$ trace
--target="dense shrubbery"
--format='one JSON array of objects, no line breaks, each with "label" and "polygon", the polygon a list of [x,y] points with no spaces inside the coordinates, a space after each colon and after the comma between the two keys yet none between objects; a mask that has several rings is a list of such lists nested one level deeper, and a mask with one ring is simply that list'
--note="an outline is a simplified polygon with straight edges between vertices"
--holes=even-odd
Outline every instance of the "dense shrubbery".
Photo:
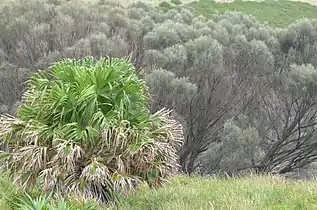
[{"label": "dense shrubbery", "polygon": [[119,57],[130,56],[138,74],[145,78],[152,98],[151,111],[155,112],[165,107],[175,110],[172,115],[182,122],[185,130],[185,144],[179,152],[183,171],[209,173],[221,170],[232,173],[242,169],[251,168],[261,172],[274,172],[283,173],[306,166],[317,159],[316,138],[317,66],[317,20],[302,20],[283,29],[275,29],[260,23],[254,18],[240,13],[229,13],[214,15],[209,19],[196,15],[188,9],[171,10],[165,13],[140,3],[123,8],[116,4],[103,1],[79,4],[78,1],[29,1],[23,4],[15,1],[0,12],[0,45],[1,79],[0,100],[2,112],[14,112],[25,86],[23,82],[28,74],[63,58],[80,58],[90,55],[96,58],[103,56]]}]

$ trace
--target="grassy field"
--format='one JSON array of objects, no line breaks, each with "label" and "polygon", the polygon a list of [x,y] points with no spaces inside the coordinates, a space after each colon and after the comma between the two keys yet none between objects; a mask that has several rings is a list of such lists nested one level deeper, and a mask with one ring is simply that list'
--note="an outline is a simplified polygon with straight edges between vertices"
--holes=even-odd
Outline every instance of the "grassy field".
[{"label": "grassy field", "polygon": [[[180,176],[174,179],[169,183],[163,187],[152,189],[142,185],[136,194],[126,199],[122,199],[120,205],[114,207],[106,206],[95,209],[98,210],[104,209],[135,210],[187,210],[222,209],[245,210],[261,210],[266,209],[275,210],[305,210],[303,209],[312,210],[317,209],[317,180],[303,181],[294,181],[272,176],[251,176],[244,178],[213,178],[191,177]],[[13,203],[23,195],[23,191],[13,184],[6,174],[2,173],[0,179],[0,210],[9,210]]]},{"label": "grassy field", "polygon": [[[313,19],[317,19],[317,7],[315,4],[311,4],[316,0],[310,0],[311,3],[300,1],[278,0],[250,1],[238,0],[234,1],[226,0],[219,1],[221,0],[212,1],[214,0],[198,0],[196,1],[188,2],[183,2],[183,5],[188,5],[194,8],[198,13],[203,15],[206,17],[210,17],[215,14],[218,13],[230,12],[234,11],[241,12],[251,15],[255,16],[258,20],[262,22],[266,22],[275,27],[284,27],[299,20],[304,18]],[[166,10],[178,6],[170,2],[174,0],[169,0],[171,1],[166,1],[160,4],[161,9]]]},{"label": "grassy field", "polygon": [[154,209],[170,210],[217,209],[251,210],[260,209],[283,209],[287,210],[296,209],[317,209],[317,181],[292,181],[270,176],[252,176],[247,178],[233,179],[222,179],[193,177],[195,178],[181,177],[177,178],[165,187],[155,190],[150,190],[144,187],[134,196],[125,201],[118,209],[131,210],[147,210]]},{"label": "grassy field", "polygon": [[313,19],[317,18],[317,6],[308,3],[295,1],[277,0],[279,1],[272,0],[260,1],[246,1],[238,0],[231,3],[222,3],[216,2],[209,0],[200,0],[189,4],[194,8],[200,13],[207,17],[209,17],[217,12],[222,13],[228,11],[237,11],[252,15],[256,17],[259,21],[268,23],[278,27],[282,27],[289,24],[293,23],[300,19],[305,18]]}]

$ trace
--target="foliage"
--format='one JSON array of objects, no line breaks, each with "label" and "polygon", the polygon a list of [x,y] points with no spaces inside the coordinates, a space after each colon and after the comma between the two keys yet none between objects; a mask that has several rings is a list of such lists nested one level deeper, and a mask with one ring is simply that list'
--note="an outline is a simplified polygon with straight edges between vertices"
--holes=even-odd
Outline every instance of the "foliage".
[{"label": "foliage", "polygon": [[28,209],[32,210],[37,209],[53,209],[70,210],[85,209],[89,210],[89,209],[93,210],[97,209],[97,204],[90,202],[79,202],[74,199],[70,197],[70,199],[66,201],[66,200],[59,198],[54,198],[50,195],[41,194],[44,192],[38,191],[36,187],[31,189],[29,192],[24,192],[19,186],[15,184],[13,179],[9,172],[2,170],[0,178],[0,209],[8,210],[11,209]]},{"label": "foliage", "polygon": [[[169,117],[169,111],[162,110],[150,115],[148,108],[148,93],[144,82],[137,77],[132,66],[125,61],[118,59],[102,58],[97,61],[90,57],[80,60],[64,60],[53,65],[46,71],[40,71],[30,78],[27,90],[23,96],[16,118],[11,116],[1,116],[0,136],[7,142],[10,152],[9,161],[9,167],[15,175],[15,179],[26,189],[38,183],[45,192],[55,191],[57,195],[65,195],[74,193],[83,198],[94,198],[104,202],[114,199],[115,193],[119,192],[127,194],[133,190],[138,183],[145,181],[152,186],[160,184],[178,169],[177,157],[176,153],[182,141],[182,130],[179,124]],[[39,199],[38,204],[46,202],[46,199]]]},{"label": "foliage", "polygon": [[25,194],[23,198],[20,199],[19,203],[17,203],[17,209],[26,210],[75,210],[79,209],[88,210],[93,210],[97,209],[97,205],[93,203],[87,203],[83,205],[80,205],[72,204],[61,199],[62,200],[53,201],[51,197],[52,194],[48,195],[42,195],[36,198],[32,198],[29,194]]},{"label": "foliage", "polygon": [[175,7],[168,2],[164,1],[159,4],[159,8],[164,11],[167,11],[174,8]]},{"label": "foliage", "polygon": [[33,200],[30,196],[31,195],[26,194],[25,197],[26,198],[21,199],[19,204],[18,205],[18,209],[33,210],[48,210],[49,208],[49,202],[50,196],[41,196]]},{"label": "foliage", "polygon": [[267,176],[256,176],[252,175],[244,178],[207,178],[197,177],[178,177],[165,187],[154,191],[147,188],[142,188],[136,195],[129,198],[118,209],[181,209],[187,210],[194,209],[285,209],[315,209],[317,202],[316,195],[311,193],[316,187],[316,181],[304,181],[300,182],[288,180],[281,177]]},{"label": "foliage", "polygon": [[[22,3],[13,0],[0,14],[0,59],[1,65],[0,111],[14,114],[25,86],[27,76],[38,68],[45,69],[52,63],[65,58],[74,58],[78,59],[88,56],[96,58],[107,56],[118,58],[129,57],[138,75],[148,84],[151,97],[149,110],[154,113],[165,107],[173,110],[172,115],[183,124],[185,140],[183,146],[178,152],[182,170],[189,173],[199,172],[210,173],[221,171],[232,173],[240,169],[250,167],[256,171],[283,173],[308,166],[317,159],[316,146],[316,116],[315,73],[317,66],[317,20],[304,19],[298,22],[294,21],[302,17],[315,18],[315,6],[304,3],[283,1],[247,2],[238,1],[226,4],[220,4],[203,0],[184,6],[176,7],[165,12],[140,2],[124,8],[114,2],[100,1],[81,2],[80,0],[66,1],[41,1],[36,3],[32,0]],[[238,162],[236,157],[245,154],[255,158],[245,158]],[[266,21],[285,28],[275,28],[262,22]],[[245,116],[242,124],[237,120],[239,116]],[[201,12],[206,16],[198,16],[195,8]],[[237,11],[241,11],[255,15],[251,16]],[[232,10],[236,12],[223,12],[228,9]],[[260,9],[252,11],[255,6]],[[217,6],[219,13],[214,12]],[[43,118],[49,114],[45,112]]]},{"label": "foliage", "polygon": [[[270,144],[271,148],[265,152],[265,156],[261,162],[259,167],[266,171],[272,171],[275,169],[282,173],[290,171],[290,168],[294,169],[303,167],[303,166],[313,162],[316,158],[317,153],[312,149],[316,144],[315,138],[316,112],[315,106],[317,99],[316,94],[317,71],[311,64],[305,65],[291,65],[287,71],[281,73],[272,84],[272,94],[261,96],[265,104],[269,107],[273,106],[275,110],[271,109],[261,110],[262,114],[269,117],[271,120],[271,133],[267,135],[266,144]],[[273,136],[277,139],[273,141],[268,140]],[[279,109],[279,113],[275,111]],[[311,149],[307,149],[309,146]]]},{"label": "foliage", "polygon": [[261,140],[257,131],[256,128],[250,126],[246,117],[247,116],[239,116],[236,120],[232,119],[227,120],[224,125],[224,129],[220,135],[220,142],[212,142],[207,151],[199,158],[202,163],[202,172],[206,174],[214,173],[223,171],[231,174],[236,173],[244,169],[252,168],[263,158],[261,152],[259,145]]},{"label": "foliage", "polygon": [[12,178],[9,174],[8,172],[1,171],[0,178],[0,209],[11,209],[16,206],[14,206],[14,205],[23,194],[21,190],[13,183],[13,179]]},{"label": "foliage", "polygon": [[171,0],[171,4],[172,3],[176,5],[181,5],[182,3],[182,1],[180,0]]}]

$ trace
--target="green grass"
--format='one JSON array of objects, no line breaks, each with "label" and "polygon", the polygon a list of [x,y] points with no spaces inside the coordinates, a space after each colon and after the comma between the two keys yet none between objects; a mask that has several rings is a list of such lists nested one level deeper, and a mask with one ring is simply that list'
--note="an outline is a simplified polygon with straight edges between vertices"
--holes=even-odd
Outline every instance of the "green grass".
[{"label": "green grass", "polygon": [[[272,176],[251,176],[244,178],[215,178],[191,177],[181,176],[174,179],[164,187],[154,189],[150,189],[146,186],[142,186],[133,196],[122,200],[122,204],[116,207],[101,207],[97,209],[141,210],[176,210],[209,209],[259,210],[265,209],[294,210],[300,210],[304,209],[311,210],[317,209],[317,180],[305,181],[294,181]],[[0,210],[8,210],[17,199],[22,197],[22,192],[13,184],[11,179],[5,173],[0,173]],[[33,197],[37,194],[33,192]]]},{"label": "green grass", "polygon": [[[77,209],[88,210],[96,209],[97,210],[106,210],[106,207],[98,207],[94,208],[96,204],[92,202],[87,202],[71,195],[68,200],[60,199],[56,200],[55,198],[49,200],[51,204],[56,204],[54,206],[49,208],[47,203],[43,201],[48,197],[38,188],[36,186],[27,192],[23,190],[15,184],[14,185],[13,180],[9,173],[7,172],[0,171],[0,210],[13,210],[20,209],[19,205],[26,204],[22,202],[26,202],[30,204],[39,206],[43,207],[44,205],[48,210],[54,209],[73,210]],[[24,205],[24,209],[34,210],[39,209],[44,209],[42,208],[28,208]],[[55,206],[58,206],[56,209]],[[69,207],[72,206],[72,208]]]},{"label": "green grass", "polygon": [[181,177],[177,178],[165,187],[155,190],[144,187],[133,196],[124,201],[125,202],[118,209],[137,210],[146,210],[155,209],[174,210],[211,209],[240,209],[242,210],[253,209],[317,209],[317,181],[302,181],[304,182],[286,180],[270,176],[251,176],[251,177],[236,179],[225,179],[207,178],[193,177],[195,178]]},{"label": "green grass", "polygon": [[313,19],[317,18],[317,6],[307,3],[295,1],[279,0],[268,0],[259,2],[253,1],[246,1],[238,0],[231,3],[218,3],[211,0],[200,0],[197,2],[195,2],[188,4],[197,10],[200,13],[207,17],[211,17],[214,13],[223,13],[227,11],[237,11],[252,15],[256,17],[259,21],[263,22],[267,22],[272,25],[278,27],[283,27],[290,24],[295,22],[300,19],[306,18]]},{"label": "green grass", "polygon": [[21,190],[15,185],[7,172],[0,172],[0,210],[7,210],[12,208],[14,203],[17,202],[18,199],[21,198],[22,194]]}]

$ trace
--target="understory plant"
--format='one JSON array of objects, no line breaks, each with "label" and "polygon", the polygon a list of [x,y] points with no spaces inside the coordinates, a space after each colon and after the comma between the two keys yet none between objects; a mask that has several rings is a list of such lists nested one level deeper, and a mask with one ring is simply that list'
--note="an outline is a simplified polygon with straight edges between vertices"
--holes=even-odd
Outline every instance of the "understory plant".
[{"label": "understory plant", "polygon": [[8,168],[14,175],[16,182],[26,189],[38,184],[44,192],[52,192],[56,195],[66,196],[70,194],[74,194],[85,199],[97,199],[100,203],[113,201],[117,193],[126,195],[134,191],[139,183],[147,183],[151,186],[160,185],[177,171],[179,166],[177,152],[182,143],[183,134],[181,125],[171,117],[171,111],[163,109],[151,114],[148,108],[149,98],[148,90],[144,82],[136,75],[134,67],[126,60],[109,58],[101,58],[97,61],[90,56],[80,60],[68,59],[55,63],[46,70],[39,71],[29,79],[27,88],[15,117],[9,115],[1,116],[0,121],[0,139],[4,139],[8,147],[6,162]]},{"label": "understory plant", "polygon": [[49,195],[41,195],[35,198],[34,198],[30,195],[26,193],[25,194],[21,199],[20,198],[16,204],[16,209],[25,210],[79,210],[77,209],[86,210],[95,210],[97,209],[97,205],[93,202],[89,202],[84,204],[79,204],[65,201],[64,199],[60,199],[54,200],[52,197],[52,193]]}]

